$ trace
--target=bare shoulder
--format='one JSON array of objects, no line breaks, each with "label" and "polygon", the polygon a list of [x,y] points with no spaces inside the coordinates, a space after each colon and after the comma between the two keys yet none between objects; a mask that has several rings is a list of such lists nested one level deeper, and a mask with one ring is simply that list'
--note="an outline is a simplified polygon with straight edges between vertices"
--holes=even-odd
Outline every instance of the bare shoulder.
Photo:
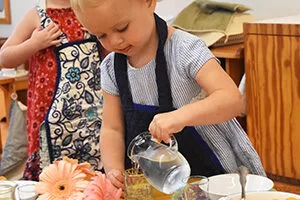
[{"label": "bare shoulder", "polygon": [[35,7],[28,11],[17,25],[13,32],[10,36],[6,42],[3,46],[7,46],[16,45],[21,43],[30,38],[34,30],[40,26],[40,21],[39,16]]},{"label": "bare shoulder", "polygon": [[27,13],[28,16],[32,19],[36,21],[39,21],[39,17],[40,18],[36,7],[34,7],[30,9]]},{"label": "bare shoulder", "polygon": [[34,29],[39,27],[40,25],[40,18],[37,11],[35,7],[34,7],[30,9],[25,15],[21,21],[20,24],[21,25],[25,24],[26,25],[30,27],[28,28],[34,30]]}]

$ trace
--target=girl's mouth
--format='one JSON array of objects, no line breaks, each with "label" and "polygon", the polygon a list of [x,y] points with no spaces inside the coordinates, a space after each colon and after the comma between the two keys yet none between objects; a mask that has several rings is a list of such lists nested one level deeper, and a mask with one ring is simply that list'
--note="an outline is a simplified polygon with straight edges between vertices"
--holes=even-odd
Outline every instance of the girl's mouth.
[{"label": "girl's mouth", "polygon": [[124,53],[126,53],[131,49],[131,45],[128,46],[124,48],[119,50],[120,51]]}]

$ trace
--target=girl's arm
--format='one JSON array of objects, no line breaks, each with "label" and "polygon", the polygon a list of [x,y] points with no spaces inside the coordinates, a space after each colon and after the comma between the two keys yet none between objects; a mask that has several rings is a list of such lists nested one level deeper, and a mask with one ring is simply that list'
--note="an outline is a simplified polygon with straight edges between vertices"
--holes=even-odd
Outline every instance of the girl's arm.
[{"label": "girl's arm", "polygon": [[187,126],[193,126],[207,124],[215,124],[230,120],[240,114],[243,108],[242,96],[233,80],[230,77],[221,67],[218,62],[214,59],[210,59],[198,72],[196,76],[196,80],[201,87],[208,93],[208,97],[200,101],[190,104],[184,106],[178,110],[177,114],[187,115],[181,119],[183,124]]},{"label": "girl's arm", "polygon": [[206,98],[184,106],[174,111],[156,115],[150,125],[149,130],[153,136],[160,140],[168,141],[169,136],[182,130],[186,126],[194,126],[212,124],[217,124],[231,119],[238,115],[242,111],[243,105],[242,97],[236,85],[226,72],[221,67],[215,59],[211,59],[206,62],[198,72],[196,76],[196,82],[209,94]]},{"label": "girl's arm", "polygon": [[114,96],[110,94],[103,91],[104,101],[103,114],[103,118],[101,130],[100,143],[101,157],[107,177],[111,180],[112,184],[118,188],[123,188],[123,179],[122,172],[124,171],[125,153],[124,125],[123,118],[123,113],[119,96]]},{"label": "girl's arm", "polygon": [[32,8],[24,17],[18,25],[12,34],[4,44],[0,51],[0,66],[3,67],[12,67],[10,68],[16,67],[24,63],[28,59],[35,53],[40,50],[50,46],[58,44],[61,40],[56,38],[61,34],[61,32],[56,24],[51,23],[46,29],[41,30],[40,23],[40,19],[35,8]]}]

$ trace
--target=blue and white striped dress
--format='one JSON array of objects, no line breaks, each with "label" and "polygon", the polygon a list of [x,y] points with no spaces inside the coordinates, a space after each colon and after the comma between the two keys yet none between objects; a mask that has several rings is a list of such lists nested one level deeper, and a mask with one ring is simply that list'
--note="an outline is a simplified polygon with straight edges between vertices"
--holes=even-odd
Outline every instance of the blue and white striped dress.
[{"label": "blue and white striped dress", "polygon": [[[168,70],[168,75],[171,87],[171,92],[173,100],[173,107],[179,108],[186,104],[190,103],[195,97],[201,93],[202,89],[198,84],[195,79],[197,73],[208,60],[215,57],[200,38],[180,30],[175,30],[165,45],[164,49]],[[194,127],[215,153],[226,172],[235,172],[240,165],[247,166],[253,174],[265,175],[260,159],[247,136],[247,135],[236,120],[236,118],[223,123],[211,125],[203,125]],[[142,68],[133,68],[128,62],[128,77],[133,100],[134,104],[139,104],[159,106],[155,72],[155,58]],[[115,78],[114,67],[114,53],[110,53],[104,60],[101,65],[101,86],[103,90],[110,94],[118,96],[119,92]]]}]

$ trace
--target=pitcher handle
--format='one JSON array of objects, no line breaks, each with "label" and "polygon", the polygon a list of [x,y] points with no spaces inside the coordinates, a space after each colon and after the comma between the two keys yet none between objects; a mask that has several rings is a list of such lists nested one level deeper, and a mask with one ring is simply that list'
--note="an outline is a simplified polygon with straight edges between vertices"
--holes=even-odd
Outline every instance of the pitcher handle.
[{"label": "pitcher handle", "polygon": [[169,147],[171,150],[178,151],[178,144],[176,139],[175,136],[171,135],[169,139]]},{"label": "pitcher handle", "polygon": [[[133,139],[132,140],[129,144],[127,148],[127,155],[132,161],[133,159],[133,154],[134,148],[135,146],[139,146],[140,144],[144,143],[147,138],[152,140],[158,143],[158,141],[153,137],[152,136],[149,131],[145,131],[138,135]],[[175,136],[171,135],[169,139],[169,144],[168,148],[172,150],[173,151],[178,151],[178,144],[176,139]],[[167,144],[166,145],[167,147]]]},{"label": "pitcher handle", "polygon": [[[174,151],[178,151],[178,144],[176,139],[174,135],[171,135],[169,138],[169,144],[168,142],[169,146],[169,150],[170,149]],[[157,140],[157,139],[154,138],[152,139],[159,143]]]}]

